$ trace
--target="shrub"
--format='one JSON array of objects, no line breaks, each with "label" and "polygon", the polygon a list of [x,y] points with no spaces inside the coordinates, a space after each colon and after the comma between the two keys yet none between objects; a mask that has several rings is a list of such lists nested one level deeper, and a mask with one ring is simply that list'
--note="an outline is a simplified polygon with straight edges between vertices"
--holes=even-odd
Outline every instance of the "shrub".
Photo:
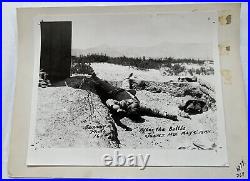
[{"label": "shrub", "polygon": [[94,71],[92,67],[91,68],[90,64],[82,63],[74,63],[73,65],[72,63],[71,70],[71,74],[90,74],[94,73]]},{"label": "shrub", "polygon": [[198,74],[203,74],[207,75],[208,74],[213,73],[213,68],[208,70],[204,67],[205,62],[209,61],[207,60],[202,60],[188,59],[186,58],[182,59],[170,57],[160,58],[146,58],[145,56],[141,57],[128,57],[124,56],[118,57],[112,57],[108,56],[105,54],[89,54],[87,55],[81,55],[78,57],[72,56],[72,63],[71,72],[74,73],[80,73],[80,74],[93,72],[93,70],[90,66],[90,63],[103,63],[103,62],[120,65],[125,66],[130,66],[139,69],[144,70],[151,69],[155,69],[159,70],[161,68],[168,69],[166,70],[168,71],[163,74],[170,75],[178,75],[186,70],[185,66],[181,66],[180,64],[196,64],[202,66],[201,68],[188,70],[187,70],[191,76],[195,73]]},{"label": "shrub", "polygon": [[172,66],[172,70],[174,74],[175,75],[179,75],[180,73],[185,71],[185,67],[180,65],[181,64],[175,64]]}]

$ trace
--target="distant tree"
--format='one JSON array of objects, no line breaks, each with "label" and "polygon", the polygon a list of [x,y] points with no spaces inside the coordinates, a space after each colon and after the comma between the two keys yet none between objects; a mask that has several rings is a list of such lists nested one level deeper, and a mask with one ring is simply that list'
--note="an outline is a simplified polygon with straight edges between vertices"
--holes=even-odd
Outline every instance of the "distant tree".
[{"label": "distant tree", "polygon": [[181,64],[174,64],[172,67],[172,68],[174,75],[179,75],[180,73],[185,71],[185,67],[180,65]]},{"label": "distant tree", "polygon": [[[80,64],[99,63],[105,63],[103,62],[114,64],[133,67],[144,70],[151,69],[159,69],[162,67],[168,67],[170,72],[171,70],[173,75],[177,75],[182,72],[185,71],[185,67],[184,67],[179,64],[191,64],[204,65],[205,60],[201,60],[189,59],[185,58],[183,59],[170,57],[160,58],[149,58],[151,57],[146,58],[145,56],[139,57],[128,57],[124,56],[118,57],[112,57],[105,54],[101,54],[91,53],[93,54],[81,55],[78,57],[72,56],[72,64],[76,63],[79,64],[78,70],[82,65]],[[191,74],[192,73],[199,73],[203,72],[203,74],[207,74],[208,70],[205,69],[207,68],[202,68],[204,69],[198,70],[192,69],[192,71],[187,71]]]},{"label": "distant tree", "polygon": [[196,74],[200,75],[201,73],[200,69],[197,68],[195,71]]},{"label": "distant tree", "polygon": [[192,69],[188,69],[188,72],[192,77],[193,75]]}]

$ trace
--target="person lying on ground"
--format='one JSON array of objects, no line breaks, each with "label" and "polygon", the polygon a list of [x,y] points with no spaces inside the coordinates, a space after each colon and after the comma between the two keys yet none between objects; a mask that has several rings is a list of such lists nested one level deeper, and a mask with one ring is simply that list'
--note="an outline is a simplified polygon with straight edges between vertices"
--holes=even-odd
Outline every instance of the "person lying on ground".
[{"label": "person lying on ground", "polygon": [[136,91],[132,89],[130,89],[131,87],[131,78],[133,74],[130,74],[123,82],[123,84],[126,84],[126,89],[122,88],[119,88],[112,85],[108,82],[97,77],[95,73],[93,73],[91,77],[92,83],[96,92],[99,96],[104,104],[109,108],[112,114],[117,114],[121,117],[126,117],[130,118],[134,120],[140,120],[142,115],[143,116],[148,116],[162,118],[166,118],[174,121],[178,121],[178,116],[176,115],[171,114],[164,110],[161,110],[149,108],[146,107],[141,105],[139,100],[136,96]]}]

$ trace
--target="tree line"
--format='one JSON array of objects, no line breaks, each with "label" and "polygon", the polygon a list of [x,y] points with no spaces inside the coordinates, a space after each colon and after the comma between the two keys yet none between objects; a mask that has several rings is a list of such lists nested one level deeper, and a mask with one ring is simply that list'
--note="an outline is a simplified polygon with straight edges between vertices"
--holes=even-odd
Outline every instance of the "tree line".
[{"label": "tree line", "polygon": [[[79,57],[73,56],[72,57],[72,61],[71,72],[74,74],[90,73],[94,71],[93,70],[91,66],[91,63],[107,63],[125,66],[129,66],[142,70],[152,69],[156,69],[158,70],[162,68],[164,69],[167,75],[178,75],[183,72],[188,72],[190,75],[197,74],[209,75],[214,73],[213,68],[209,67],[205,67],[205,62],[207,62],[214,63],[210,60],[201,60],[197,59],[179,58],[168,57],[162,58],[146,58],[145,56],[141,57],[125,57],[127,56],[115,57],[108,56],[105,54],[90,54],[86,55],[80,55]],[[194,64],[199,65],[199,68],[193,69],[186,69],[185,65],[183,64]]]},{"label": "tree line", "polygon": [[170,67],[170,64],[180,63],[193,64],[203,65],[206,61],[210,61],[208,60],[191,59],[187,58],[175,58],[171,57],[159,58],[146,58],[145,56],[141,57],[128,57],[124,56],[118,57],[112,57],[105,54],[90,54],[86,55],[81,55],[78,57],[72,57],[72,63],[108,63],[126,66],[129,66],[144,70],[147,69],[159,69],[164,66],[165,67]]}]

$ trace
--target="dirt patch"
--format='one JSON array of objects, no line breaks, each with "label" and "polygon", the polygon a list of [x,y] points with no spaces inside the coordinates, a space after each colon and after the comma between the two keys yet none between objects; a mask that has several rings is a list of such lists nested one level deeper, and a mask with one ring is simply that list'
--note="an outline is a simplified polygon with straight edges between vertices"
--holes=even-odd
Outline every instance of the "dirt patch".
[{"label": "dirt patch", "polygon": [[80,89],[76,89],[66,86],[61,87],[57,87],[39,88],[38,93],[37,118],[36,121],[36,137],[33,144],[34,149],[38,148],[65,147],[79,147],[83,146],[90,147],[119,147],[119,143],[116,139],[116,131],[114,128],[113,123],[108,110],[101,102],[98,96],[89,91]]},{"label": "dirt patch", "polygon": [[[116,124],[109,111],[92,89],[86,83],[80,75],[60,82],[52,87],[42,88],[38,88],[38,99],[35,137],[34,141],[30,146],[35,149],[48,148],[78,147],[115,148],[155,148],[178,149],[212,149],[216,148],[217,143],[217,131],[216,108],[214,100],[214,92],[210,85],[205,86],[198,83],[187,83],[169,82],[161,83],[149,81],[132,84],[137,91],[136,95],[143,105],[178,114],[180,105],[191,99],[196,99],[205,97],[209,105],[209,109],[201,114],[191,115],[191,119],[182,118],[177,123],[165,118],[143,117],[144,122],[135,123],[128,118],[122,118],[121,123],[131,128],[131,131],[127,131],[120,126]],[[114,85],[119,86],[120,81],[109,81]],[[190,93],[186,90],[192,90]]]}]

